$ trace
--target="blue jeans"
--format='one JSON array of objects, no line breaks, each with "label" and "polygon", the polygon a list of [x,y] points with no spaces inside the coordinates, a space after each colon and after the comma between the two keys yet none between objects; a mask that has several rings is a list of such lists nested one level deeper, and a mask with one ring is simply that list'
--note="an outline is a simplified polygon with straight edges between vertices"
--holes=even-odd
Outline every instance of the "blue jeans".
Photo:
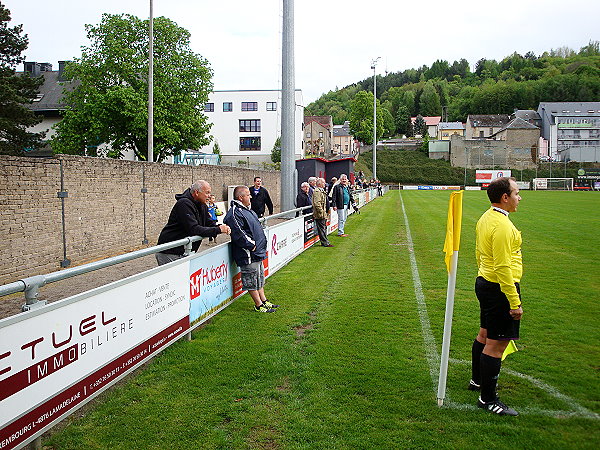
[{"label": "blue jeans", "polygon": [[338,235],[345,234],[344,229],[345,223],[347,219],[348,211],[348,205],[344,205],[343,209],[338,208],[337,210],[338,218]]}]

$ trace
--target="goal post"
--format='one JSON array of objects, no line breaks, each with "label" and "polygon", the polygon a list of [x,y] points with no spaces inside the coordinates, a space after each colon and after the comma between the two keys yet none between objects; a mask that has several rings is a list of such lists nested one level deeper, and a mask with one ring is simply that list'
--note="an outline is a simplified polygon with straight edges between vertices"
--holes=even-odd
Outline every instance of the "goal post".
[{"label": "goal post", "polygon": [[533,190],[573,190],[573,178],[533,178]]}]

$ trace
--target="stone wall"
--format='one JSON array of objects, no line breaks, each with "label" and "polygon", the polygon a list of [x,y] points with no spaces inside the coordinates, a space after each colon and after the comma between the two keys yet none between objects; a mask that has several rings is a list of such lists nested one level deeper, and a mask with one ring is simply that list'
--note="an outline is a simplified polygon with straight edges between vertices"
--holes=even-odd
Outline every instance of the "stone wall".
[{"label": "stone wall", "polygon": [[[255,175],[260,175],[274,202],[275,210],[279,212],[280,190],[280,172],[220,166],[188,166],[59,155],[52,158],[37,159],[20,157],[0,156],[0,227],[2,238],[0,242],[0,284],[4,284],[29,276],[60,270],[61,266],[73,266],[154,245],[175,201],[174,195],[182,192],[196,180],[204,179],[209,182],[218,201],[227,201],[227,186],[240,184],[251,185]],[[65,192],[66,197],[60,198],[60,192]]]}]

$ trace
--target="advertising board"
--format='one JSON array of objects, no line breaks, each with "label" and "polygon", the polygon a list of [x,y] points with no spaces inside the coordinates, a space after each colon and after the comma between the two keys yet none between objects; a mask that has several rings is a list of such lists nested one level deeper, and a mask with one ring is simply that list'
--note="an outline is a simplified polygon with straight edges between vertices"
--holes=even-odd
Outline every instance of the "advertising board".
[{"label": "advertising board", "polygon": [[225,303],[234,297],[233,278],[240,271],[231,256],[230,245],[223,244],[190,260],[189,265],[190,307],[190,321],[192,325],[216,310]]},{"label": "advertising board", "polygon": [[298,217],[288,221],[268,228],[267,240],[268,260],[269,273],[272,274],[289,261],[297,254],[304,250],[304,217]]},{"label": "advertising board", "polygon": [[46,429],[81,403],[86,401],[139,365],[189,329],[189,305],[188,264],[187,259],[162,270],[155,269],[79,295],[52,303],[43,310],[35,310],[0,321],[9,324],[0,328],[0,448],[11,448]]},{"label": "advertising board", "polygon": [[501,177],[511,177],[511,172],[510,168],[505,170],[476,170],[476,183],[489,183],[495,179]]},{"label": "advertising board", "polygon": [[303,216],[304,220],[304,249],[309,247],[319,240],[318,233],[317,235],[315,221],[312,214],[309,215]]}]

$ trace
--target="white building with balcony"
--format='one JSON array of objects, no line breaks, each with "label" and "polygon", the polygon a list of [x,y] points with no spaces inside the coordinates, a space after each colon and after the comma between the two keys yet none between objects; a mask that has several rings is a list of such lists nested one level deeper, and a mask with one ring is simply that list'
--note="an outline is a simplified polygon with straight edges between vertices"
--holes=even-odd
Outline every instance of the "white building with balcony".
[{"label": "white building with balcony", "polygon": [[542,137],[548,141],[549,155],[553,160],[566,161],[595,162],[600,161],[600,102],[544,102],[539,104],[538,111],[542,121]]},{"label": "white building with balcony", "polygon": [[[205,107],[205,113],[212,126],[209,134],[213,137],[212,143],[198,150],[204,153],[212,153],[216,142],[219,146],[222,164],[247,162],[251,164],[266,162],[271,163],[271,153],[277,138],[281,136],[281,90],[223,90],[212,92]],[[304,111],[302,90],[295,90],[295,159],[300,159],[304,157],[303,141],[303,131]]]}]

